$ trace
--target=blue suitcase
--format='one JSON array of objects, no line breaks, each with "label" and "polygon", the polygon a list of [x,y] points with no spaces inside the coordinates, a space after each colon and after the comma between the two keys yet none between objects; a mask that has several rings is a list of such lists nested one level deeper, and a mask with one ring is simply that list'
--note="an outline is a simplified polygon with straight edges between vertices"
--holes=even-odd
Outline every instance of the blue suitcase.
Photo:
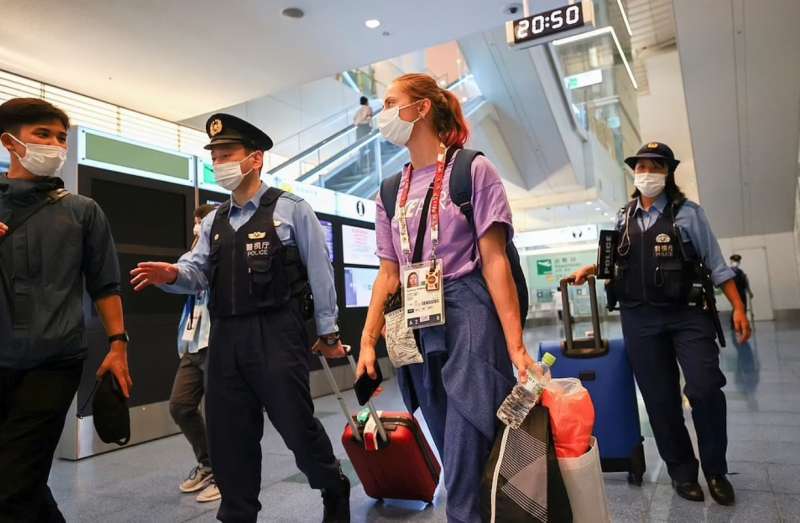
[{"label": "blue suitcase", "polygon": [[640,486],[646,468],[633,373],[628,360],[623,339],[602,340],[596,293],[596,281],[594,277],[588,279],[592,314],[593,333],[591,337],[577,339],[573,338],[568,292],[568,280],[562,280],[560,286],[562,297],[565,341],[551,341],[539,343],[539,360],[546,351],[553,354],[558,358],[551,371],[553,378],[578,377],[589,392],[594,404],[596,416],[594,434],[598,441],[603,472],[628,472],[628,482]]}]

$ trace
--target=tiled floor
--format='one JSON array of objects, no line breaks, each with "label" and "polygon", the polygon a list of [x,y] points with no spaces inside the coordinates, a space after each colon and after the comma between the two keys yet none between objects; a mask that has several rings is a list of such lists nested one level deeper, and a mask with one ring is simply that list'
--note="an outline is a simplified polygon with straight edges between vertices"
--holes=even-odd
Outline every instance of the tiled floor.
[{"label": "tiled floor", "polygon": [[[750,344],[722,348],[721,365],[728,379],[729,461],[731,480],[737,490],[736,507],[721,507],[709,499],[704,503],[692,503],[675,496],[663,464],[658,457],[651,437],[646,438],[648,471],[643,487],[628,486],[623,473],[605,475],[609,506],[614,521],[734,521],[763,523],[800,520],[800,342],[800,322],[758,323],[755,338]],[[202,505],[178,491],[177,486],[192,465],[192,453],[180,435],[91,458],[77,463],[59,461],[54,464],[50,484],[68,522],[214,522],[217,503]],[[298,475],[293,459],[269,424],[262,442],[263,462],[260,521],[291,522],[312,522],[321,520],[322,504],[318,493],[311,491]],[[355,485],[352,496],[353,521],[388,522],[401,521],[444,522],[445,493],[440,488],[432,508],[416,503],[390,502],[379,503],[365,496],[362,487]],[[333,397],[317,399],[317,412],[330,435],[339,435],[344,424]],[[560,337],[556,327],[540,327],[525,334],[532,352],[539,340]],[[390,381],[378,407],[398,410],[402,405],[395,383]],[[337,437],[333,437],[336,454],[347,459]],[[619,325],[611,323],[608,330],[613,335],[619,335]],[[347,462],[347,473],[358,482]],[[644,426],[643,434],[650,434],[649,426]],[[354,406],[353,394],[347,394]]]}]

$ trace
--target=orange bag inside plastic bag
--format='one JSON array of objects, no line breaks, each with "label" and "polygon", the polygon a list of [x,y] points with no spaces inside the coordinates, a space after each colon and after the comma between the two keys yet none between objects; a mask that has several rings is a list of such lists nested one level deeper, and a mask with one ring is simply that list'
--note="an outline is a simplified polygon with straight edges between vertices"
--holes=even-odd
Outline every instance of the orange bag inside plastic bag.
[{"label": "orange bag inside plastic bag", "polygon": [[541,403],[549,409],[551,425],[557,458],[583,456],[590,448],[590,444],[595,418],[595,410],[588,391],[577,378],[564,378],[560,379],[552,379],[542,392]]}]

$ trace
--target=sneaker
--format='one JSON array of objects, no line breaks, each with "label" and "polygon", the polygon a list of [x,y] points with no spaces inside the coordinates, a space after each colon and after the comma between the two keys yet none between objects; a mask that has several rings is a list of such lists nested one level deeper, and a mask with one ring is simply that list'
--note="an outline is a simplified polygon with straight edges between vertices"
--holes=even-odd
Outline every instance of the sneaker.
[{"label": "sneaker", "polygon": [[323,523],[350,523],[350,484],[349,479],[343,475],[340,477],[341,482],[339,487],[331,489],[324,489],[322,493],[324,509]]},{"label": "sneaker", "polygon": [[221,499],[221,494],[212,476],[207,487],[196,497],[196,501],[202,503],[210,502],[215,501]]},{"label": "sneaker", "polygon": [[181,483],[180,488],[181,492],[188,493],[196,492],[206,488],[213,477],[211,468],[199,465],[192,469],[186,479]]}]

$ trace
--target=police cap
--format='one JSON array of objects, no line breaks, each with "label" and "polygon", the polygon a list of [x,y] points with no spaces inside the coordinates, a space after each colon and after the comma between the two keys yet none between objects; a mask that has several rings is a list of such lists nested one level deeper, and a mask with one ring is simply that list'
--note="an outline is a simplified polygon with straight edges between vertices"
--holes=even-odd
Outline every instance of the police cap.
[{"label": "police cap", "polygon": [[218,113],[211,116],[206,123],[206,132],[211,140],[209,144],[204,147],[210,150],[212,146],[226,144],[238,143],[250,149],[266,151],[272,148],[273,143],[268,135],[253,125],[235,116],[222,113]]},{"label": "police cap", "polygon": [[675,157],[673,152],[669,146],[659,142],[649,142],[640,148],[636,155],[630,156],[623,161],[632,169],[634,169],[638,160],[643,159],[658,160],[666,162],[670,171],[674,171],[680,162]]}]

